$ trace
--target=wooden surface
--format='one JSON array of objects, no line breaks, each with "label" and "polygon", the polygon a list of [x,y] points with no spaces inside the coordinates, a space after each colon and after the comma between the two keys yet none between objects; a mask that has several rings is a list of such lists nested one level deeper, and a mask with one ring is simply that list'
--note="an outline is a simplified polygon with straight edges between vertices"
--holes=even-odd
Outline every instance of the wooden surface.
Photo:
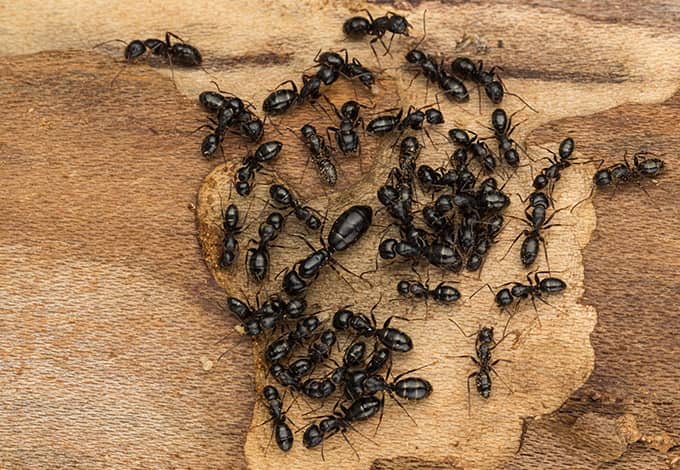
[{"label": "wooden surface", "polygon": [[[295,2],[274,7],[249,2],[231,16],[228,5],[186,9],[170,2],[143,12],[96,2],[69,9],[24,2],[0,10],[7,55],[1,61],[0,174],[3,178],[0,259],[0,369],[1,373],[0,460],[5,467],[193,467],[260,466],[281,456],[275,448],[264,454],[268,426],[249,428],[261,422],[262,408],[255,404],[255,367],[248,342],[233,335],[216,344],[235,325],[216,305],[223,295],[200,256],[193,203],[210,168],[197,153],[200,136],[188,134],[204,119],[194,100],[211,78],[203,72],[176,71],[176,91],[165,68],[127,67],[112,89],[109,82],[122,65],[109,55],[87,51],[95,43],[115,37],[134,38],[172,29],[205,51],[206,68],[224,87],[259,104],[269,88],[307,68],[319,47],[337,47],[347,9]],[[542,325],[505,350],[514,362],[503,369],[515,391],[511,395],[498,384],[490,401],[473,400],[473,416],[467,417],[464,383],[468,365],[444,358],[426,374],[444,394],[409,409],[420,425],[416,428],[392,405],[377,436],[380,446],[351,437],[363,456],[357,463],[341,439],[326,448],[327,459],[343,459],[349,468],[552,467],[665,468],[675,465],[680,434],[677,366],[680,350],[672,332],[678,327],[679,283],[678,190],[678,61],[671,52],[679,46],[677,4],[602,4],[560,3],[560,7],[532,2],[532,6],[428,3],[428,49],[453,54],[455,41],[468,32],[492,47],[483,60],[506,66],[508,86],[540,109],[518,131],[530,147],[553,145],[567,133],[576,139],[579,156],[613,161],[643,146],[664,154],[669,170],[647,197],[636,188],[594,199],[597,227],[588,203],[577,213],[579,227],[549,237],[551,261],[569,267],[574,288],[558,304],[567,314],[542,311]],[[390,90],[398,88],[403,103],[423,103],[421,79],[405,92],[410,76],[403,76],[385,60],[387,80],[376,98],[397,100]],[[326,195],[303,182],[297,188],[307,196],[330,202],[330,214],[344,206],[348,190]],[[562,180],[564,203],[588,188],[582,168]],[[459,115],[445,108],[449,121],[485,120],[491,109],[486,105],[478,118],[475,100]],[[466,354],[472,345],[449,327],[442,342],[457,354]],[[305,159],[293,152],[276,170],[295,181]],[[453,314],[471,331],[488,308],[487,297],[484,312],[475,307]],[[202,222],[219,203],[208,195],[216,171],[203,187]],[[403,366],[427,364],[426,351],[418,348]],[[351,52],[369,63],[370,53],[365,43],[350,44]],[[347,181],[355,181],[357,162],[342,162]],[[356,184],[372,186],[383,169],[378,168]],[[379,151],[368,156],[383,164],[390,157]],[[320,26],[301,33],[297,25],[315,22]],[[76,31],[68,25],[76,13],[82,25]],[[407,45],[396,43],[394,65]],[[319,454],[299,454],[320,466]],[[430,308],[431,323],[446,314]],[[408,13],[411,19],[422,17],[422,6]],[[411,442],[396,434],[403,423]],[[226,154],[240,157],[246,150],[237,147]],[[213,362],[223,350],[230,350],[225,361]],[[578,308],[581,278],[585,293]],[[361,249],[373,253],[369,239]],[[455,427],[454,434],[436,434]]]}]

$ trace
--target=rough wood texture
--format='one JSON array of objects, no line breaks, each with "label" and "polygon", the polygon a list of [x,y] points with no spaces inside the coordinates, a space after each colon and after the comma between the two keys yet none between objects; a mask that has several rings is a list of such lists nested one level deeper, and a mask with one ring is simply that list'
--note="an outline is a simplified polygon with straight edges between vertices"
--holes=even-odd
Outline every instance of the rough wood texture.
[{"label": "rough wood texture", "polygon": [[[300,74],[320,47],[334,47],[342,38],[339,27],[348,10],[302,2],[267,4],[247,2],[233,15],[233,5],[182,6],[166,0],[130,15],[128,7],[92,2],[71,8],[29,1],[3,6],[1,38],[15,57],[2,59],[0,94],[4,106],[0,140],[3,212],[0,250],[2,404],[0,461],[7,467],[125,466],[200,467],[246,466],[243,450],[255,399],[252,360],[246,342],[232,338],[215,345],[231,326],[212,301],[221,297],[199,255],[191,205],[207,169],[197,154],[198,137],[187,135],[203,118],[193,99],[211,80],[202,72],[175,71],[182,99],[170,84],[168,70],[129,66],[112,90],[108,85],[121,66],[107,56],[81,51],[110,38],[150,37],[171,28],[205,51],[207,69],[225,87],[260,104],[266,89]],[[514,468],[551,467],[663,468],[677,463],[676,446],[680,437],[676,365],[680,359],[680,349],[671,332],[678,327],[678,273],[677,141],[678,98],[669,99],[677,88],[680,68],[673,52],[679,45],[677,5],[566,2],[524,5],[429,4],[427,49],[452,54],[455,42],[467,32],[492,47],[484,60],[507,68],[508,86],[541,110],[522,130],[530,145],[553,143],[568,132],[576,138],[580,155],[612,161],[644,145],[666,154],[669,170],[658,188],[649,188],[654,204],[635,188],[595,199],[598,227],[584,254],[585,296],[580,302],[596,306],[599,320],[592,338],[596,365],[587,383],[550,416],[526,421],[520,452],[506,464]],[[424,462],[396,457],[363,460],[353,466],[449,468],[459,462],[460,448],[439,450]],[[518,438],[518,425],[505,432],[495,426],[481,430],[494,437],[490,450]],[[366,43],[351,44],[351,52],[370,62]],[[421,79],[401,99],[409,104],[422,89]],[[464,465],[477,469],[486,461],[486,449]],[[350,454],[341,442],[329,448],[331,456]],[[229,348],[229,360],[214,364],[217,354]],[[466,347],[462,339],[451,335],[452,349]],[[46,49],[82,49],[77,52],[37,53]],[[79,18],[80,30],[70,27],[73,16]],[[299,24],[319,24],[301,33]],[[422,6],[408,14],[415,19],[421,15]],[[264,436],[266,425],[251,432]]]}]

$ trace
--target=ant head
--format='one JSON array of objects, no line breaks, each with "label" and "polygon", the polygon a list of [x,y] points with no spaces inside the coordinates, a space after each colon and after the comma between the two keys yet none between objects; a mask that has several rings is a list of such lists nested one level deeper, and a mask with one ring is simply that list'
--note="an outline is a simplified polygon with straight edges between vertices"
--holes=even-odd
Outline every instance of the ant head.
[{"label": "ant head", "polygon": [[266,386],[265,386],[262,393],[266,401],[271,402],[271,401],[280,399],[280,396],[278,391],[274,386],[268,385]]},{"label": "ant head", "polygon": [[480,343],[492,343],[494,339],[494,328],[492,327],[483,327],[479,329],[478,334],[478,339]]}]

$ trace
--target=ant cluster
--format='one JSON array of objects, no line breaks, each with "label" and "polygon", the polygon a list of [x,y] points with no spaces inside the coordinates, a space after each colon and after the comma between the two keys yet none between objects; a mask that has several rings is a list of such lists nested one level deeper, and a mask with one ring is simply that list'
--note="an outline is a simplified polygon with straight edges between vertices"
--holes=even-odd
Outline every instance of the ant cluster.
[{"label": "ant cluster", "polygon": [[[400,298],[451,304],[462,298],[459,289],[443,281],[433,287],[421,281],[416,269],[421,262],[445,273],[480,272],[508,217],[504,213],[512,201],[503,188],[521,165],[521,154],[529,155],[513,138],[513,116],[500,107],[491,112],[489,137],[482,137],[470,130],[453,126],[445,135],[438,130],[446,122],[438,104],[383,110],[365,124],[360,109],[370,107],[350,99],[338,109],[324,93],[340,76],[371,89],[378,75],[344,50],[319,52],[314,59],[315,74],[303,74],[300,89],[291,79],[281,84],[265,98],[261,108],[267,117],[284,114],[305,103],[320,108],[333,120],[320,101],[322,97],[337,119],[322,135],[308,122],[298,132],[323,183],[333,187],[339,179],[334,156],[361,154],[359,127],[366,138],[395,138],[392,147],[398,150],[398,161],[376,193],[381,209],[364,204],[350,205],[336,217],[324,239],[325,217],[301,200],[288,186],[277,182],[269,186],[269,204],[274,208],[264,218],[246,250],[245,265],[248,278],[259,285],[269,278],[272,243],[285,231],[287,217],[293,215],[307,231],[319,231],[319,247],[314,247],[303,235],[297,235],[311,251],[284,270],[279,290],[254,308],[247,299],[227,297],[227,309],[239,320],[242,335],[264,340],[263,355],[268,375],[279,385],[267,385],[261,392],[273,426],[272,435],[281,451],[291,450],[294,438],[284,406],[285,393],[325,402],[335,394],[339,396],[331,414],[314,418],[304,428],[302,443],[307,449],[320,446],[337,433],[351,446],[347,434],[361,422],[378,415],[381,423],[387,394],[410,417],[401,401],[420,401],[434,393],[430,381],[412,374],[423,367],[391,376],[396,361],[415,347],[410,334],[391,325],[394,320],[409,320],[392,314],[379,325],[374,314],[379,302],[366,314],[350,310],[348,306],[329,306],[333,318],[323,319],[320,310],[312,311],[306,298],[325,266],[344,270],[366,282],[364,275],[378,270],[378,257],[386,261],[407,261],[419,279],[400,279],[395,287]],[[564,208],[554,209],[553,192],[564,171],[576,164],[588,163],[574,158],[575,141],[567,136],[534,179],[521,222],[527,226],[513,241],[502,260],[522,236],[519,260],[525,269],[534,266],[542,245],[548,271],[533,270],[523,282],[507,282],[494,293],[495,305],[512,316],[523,301],[548,303],[545,297],[563,292],[568,284],[551,274],[545,239],[546,230],[560,225],[551,221]],[[201,155],[211,160],[229,132],[259,146],[245,155],[232,183],[238,195],[246,198],[253,190],[256,173],[268,173],[266,166],[280,155],[285,144],[277,140],[263,142],[265,122],[256,115],[253,104],[218,89],[199,94],[199,103],[211,116],[206,127],[213,131],[201,142]],[[508,93],[496,67],[487,68],[467,57],[456,57],[449,65],[418,48],[426,35],[405,55],[407,70],[417,66],[412,82],[420,74],[456,103],[470,100],[465,81],[475,84],[497,106]],[[355,275],[342,266],[335,257],[357,245],[373,225],[374,215],[385,210],[399,236],[380,239],[374,270]],[[369,45],[377,59],[374,43],[380,42],[388,55],[394,36],[408,36],[412,26],[405,17],[391,12],[377,18],[359,16],[348,19],[342,29],[350,39],[372,38]],[[657,178],[664,170],[664,161],[639,151],[629,160],[596,170],[589,199],[597,189]],[[505,339],[495,340],[493,327],[485,326],[469,336],[451,319],[465,337],[475,336],[475,355],[470,357],[478,369],[467,377],[469,409],[471,379],[480,397],[491,397],[492,374],[500,378],[493,367],[504,359],[492,359],[492,351]],[[125,58],[129,63],[147,53],[166,58],[171,65],[196,66],[203,61],[197,49],[183,42],[171,44],[169,32],[164,40],[135,40],[126,45]],[[217,266],[227,271],[237,263],[239,252],[239,235],[244,231],[238,206],[232,202],[222,211]],[[431,133],[447,136],[448,158],[438,167],[418,163],[424,145],[414,134],[422,131],[436,149]],[[343,359],[333,358],[334,347]],[[382,39],[391,32],[389,45]]]}]

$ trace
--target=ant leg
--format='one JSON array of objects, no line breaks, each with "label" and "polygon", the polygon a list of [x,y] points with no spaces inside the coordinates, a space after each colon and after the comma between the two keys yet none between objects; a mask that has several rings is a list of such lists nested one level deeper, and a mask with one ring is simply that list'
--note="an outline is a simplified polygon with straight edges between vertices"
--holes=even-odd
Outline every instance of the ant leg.
[{"label": "ant leg", "polygon": [[342,431],[340,432],[344,439],[353,451],[357,458],[357,460],[360,460],[360,457],[356,450],[352,445],[348,438],[347,439],[346,432],[344,431]]},{"label": "ant leg", "polygon": [[434,361],[430,363],[423,366],[417,367],[402,373],[393,378],[393,381],[398,381],[401,377],[417,371],[425,368],[429,367],[438,363],[438,361]]},{"label": "ant leg", "polygon": [[505,381],[497,372],[493,366],[495,364],[501,361],[508,362],[513,362],[508,360],[502,359],[498,359],[500,360],[496,360],[489,368],[494,374],[503,384],[509,390],[511,394],[515,392],[512,389]]},{"label": "ant leg", "polygon": [[391,58],[392,56],[392,54],[390,52],[391,47],[393,39],[395,35],[393,32],[392,34],[387,47],[386,50],[385,54],[382,55],[384,56],[389,54]]},{"label": "ant leg", "polygon": [[591,188],[591,190],[588,196],[585,198],[579,201],[571,207],[570,212],[571,213],[573,213],[574,209],[584,202],[588,200],[593,196],[595,189],[596,186],[593,184]]},{"label": "ant leg", "polygon": [[488,283],[486,283],[476,290],[473,294],[469,296],[469,300],[470,299],[473,297],[483,289],[485,288],[483,287],[487,287],[491,293],[495,296],[495,293],[491,287]]},{"label": "ant leg", "polygon": [[471,414],[471,401],[470,380],[477,375],[477,372],[472,372],[467,378],[467,391],[468,411],[468,415],[470,418]]},{"label": "ant leg", "polygon": [[[465,333],[461,326],[454,320],[451,318],[449,318],[449,321],[453,323],[459,330],[464,336],[468,338],[474,336],[476,333],[477,332],[469,334]],[[459,356],[462,357],[469,357],[475,359],[471,356],[467,355],[468,356]]]},{"label": "ant leg", "polygon": [[[381,63],[374,46],[375,42],[377,42],[379,38],[378,37],[374,37],[369,43],[371,49],[374,55],[379,66],[382,67]],[[382,39],[380,39],[381,41],[382,43]]]},{"label": "ant leg", "polygon": [[[415,420],[410,414],[405,407],[401,404],[399,400],[393,397],[392,398],[397,404],[404,412],[417,427],[418,423]],[[381,409],[381,414],[382,412],[382,407]]]},{"label": "ant leg", "polygon": [[502,262],[509,253],[514,245],[519,239],[524,233],[525,235],[526,230],[525,230],[521,232],[520,232],[516,238],[514,240],[506,252],[500,260]]}]

